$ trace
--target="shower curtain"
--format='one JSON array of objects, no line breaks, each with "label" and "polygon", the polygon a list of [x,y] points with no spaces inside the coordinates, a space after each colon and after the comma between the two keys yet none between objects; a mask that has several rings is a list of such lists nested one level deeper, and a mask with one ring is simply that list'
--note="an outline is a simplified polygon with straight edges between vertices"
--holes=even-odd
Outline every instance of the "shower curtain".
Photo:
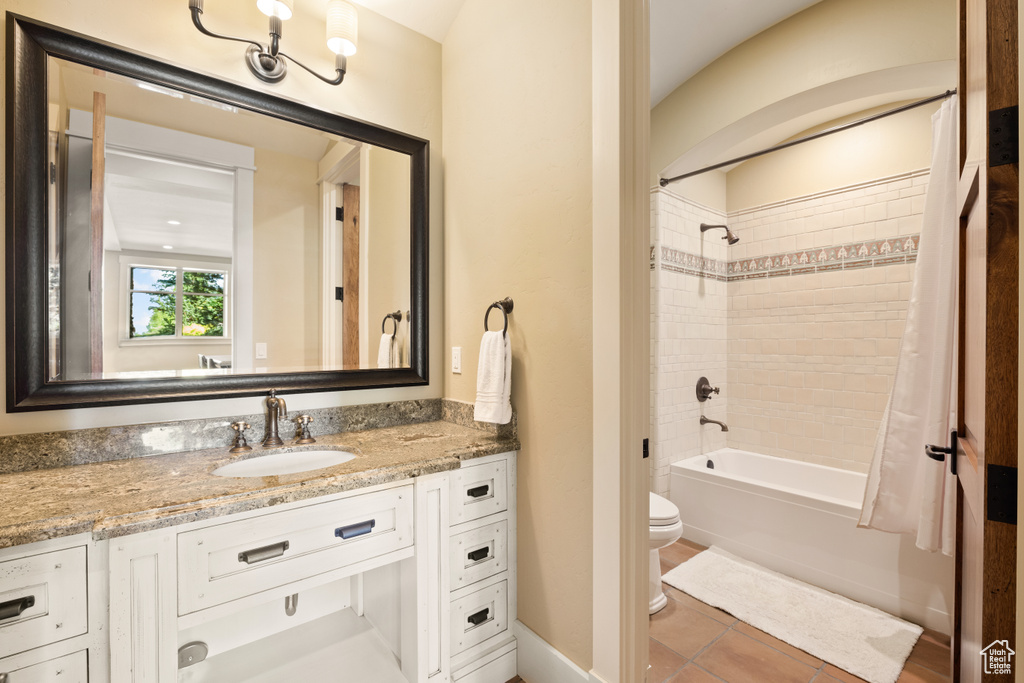
[{"label": "shower curtain", "polygon": [[858,526],[897,533],[915,534],[917,547],[952,555],[954,542],[956,478],[949,472],[948,462],[935,461],[924,455],[925,444],[949,446],[950,430],[956,426],[956,334],[958,251],[958,218],[956,214],[957,160],[957,97],[948,98],[932,118],[932,160],[916,266],[904,335],[900,346],[893,386],[877,437]]}]

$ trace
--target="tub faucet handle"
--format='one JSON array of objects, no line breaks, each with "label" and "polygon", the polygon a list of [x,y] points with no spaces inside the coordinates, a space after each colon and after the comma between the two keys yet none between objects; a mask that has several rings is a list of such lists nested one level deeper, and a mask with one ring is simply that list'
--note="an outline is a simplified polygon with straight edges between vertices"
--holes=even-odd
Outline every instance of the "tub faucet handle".
[{"label": "tub faucet handle", "polygon": [[712,387],[706,377],[700,377],[697,383],[696,390],[696,395],[699,401],[703,402],[713,397],[712,394],[720,394],[720,387]]},{"label": "tub faucet handle", "polygon": [[244,432],[251,427],[249,424],[243,421],[239,421],[231,424],[231,428],[236,432],[231,448],[228,452],[233,453],[250,451],[253,449],[247,443]]}]

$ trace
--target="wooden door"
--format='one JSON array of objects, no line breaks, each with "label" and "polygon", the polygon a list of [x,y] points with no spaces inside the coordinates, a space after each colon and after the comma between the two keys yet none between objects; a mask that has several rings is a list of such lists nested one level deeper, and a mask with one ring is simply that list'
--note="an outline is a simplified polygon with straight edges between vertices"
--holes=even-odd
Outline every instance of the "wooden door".
[{"label": "wooden door", "polygon": [[360,234],[359,222],[360,202],[360,187],[343,183],[342,188],[343,222],[342,235],[342,277],[344,292],[342,334],[342,363],[344,369],[358,369],[360,364],[359,292]]},{"label": "wooden door", "polygon": [[1017,0],[960,0],[960,147],[961,177],[957,195],[960,212],[960,337],[957,465],[958,471],[956,577],[956,602],[953,650],[954,679],[964,682],[1013,680],[999,669],[994,652],[1015,645],[1016,573],[1016,504],[1018,297],[1018,165],[1015,139],[1000,141],[1005,132],[1016,133],[1018,93]]}]

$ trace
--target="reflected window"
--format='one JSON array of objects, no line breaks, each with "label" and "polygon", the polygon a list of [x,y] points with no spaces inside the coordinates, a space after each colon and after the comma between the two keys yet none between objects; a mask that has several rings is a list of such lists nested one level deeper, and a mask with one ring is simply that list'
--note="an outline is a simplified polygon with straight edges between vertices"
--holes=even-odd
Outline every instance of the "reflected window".
[{"label": "reflected window", "polygon": [[225,291],[229,274],[227,270],[202,269],[183,264],[174,267],[145,265],[128,263],[128,297],[128,339],[167,338],[195,338],[226,337]]}]

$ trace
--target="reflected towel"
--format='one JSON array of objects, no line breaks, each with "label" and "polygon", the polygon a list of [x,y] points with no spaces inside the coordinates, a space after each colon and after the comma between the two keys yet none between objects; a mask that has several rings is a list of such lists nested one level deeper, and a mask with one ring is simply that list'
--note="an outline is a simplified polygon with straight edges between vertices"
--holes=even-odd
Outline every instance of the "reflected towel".
[{"label": "reflected towel", "polygon": [[499,331],[489,331],[484,333],[481,343],[477,376],[477,392],[474,410],[474,421],[507,424],[512,420],[512,410],[510,401],[511,373],[511,351],[509,335]]},{"label": "reflected towel", "polygon": [[385,333],[381,338],[378,354],[377,365],[378,368],[392,368],[397,367],[398,363],[397,354],[397,345],[393,336]]}]

